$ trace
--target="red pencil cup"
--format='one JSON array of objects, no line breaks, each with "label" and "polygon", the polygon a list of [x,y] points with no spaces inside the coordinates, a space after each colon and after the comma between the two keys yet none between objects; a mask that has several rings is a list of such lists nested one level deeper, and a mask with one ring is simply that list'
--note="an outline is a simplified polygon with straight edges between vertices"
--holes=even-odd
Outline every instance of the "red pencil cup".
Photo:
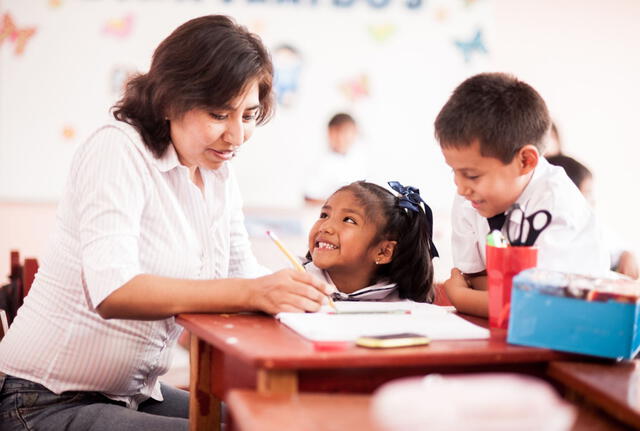
[{"label": "red pencil cup", "polygon": [[538,249],[535,247],[517,246],[505,247],[495,247],[486,245],[486,255],[488,286],[489,308],[489,323],[491,328],[507,328],[508,324],[512,284],[513,277],[523,270],[537,266],[537,259]]}]

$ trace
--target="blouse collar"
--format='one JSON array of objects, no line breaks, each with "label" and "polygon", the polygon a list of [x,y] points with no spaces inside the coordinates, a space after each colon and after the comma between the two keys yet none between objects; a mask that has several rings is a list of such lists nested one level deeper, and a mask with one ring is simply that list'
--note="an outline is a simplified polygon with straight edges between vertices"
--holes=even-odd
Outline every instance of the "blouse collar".
[{"label": "blouse collar", "polygon": [[[179,160],[178,155],[173,144],[169,144],[163,155],[159,158],[156,157],[144,143],[139,133],[131,126],[123,122],[118,122],[118,126],[124,129],[131,138],[136,146],[148,160],[149,160],[157,167],[160,172],[167,172],[182,166]],[[226,180],[229,176],[229,171],[228,162],[222,165],[219,169],[213,170],[201,170],[203,174],[206,172],[211,172],[213,176],[221,180]]]},{"label": "blouse collar", "polygon": [[327,272],[314,265],[312,261],[304,264],[306,271],[311,274],[320,278],[330,284],[334,289],[332,295],[332,299],[340,301],[369,301],[392,300],[399,300],[396,283],[388,283],[388,280],[383,280],[375,284],[360,289],[350,293],[346,293],[338,291]]}]

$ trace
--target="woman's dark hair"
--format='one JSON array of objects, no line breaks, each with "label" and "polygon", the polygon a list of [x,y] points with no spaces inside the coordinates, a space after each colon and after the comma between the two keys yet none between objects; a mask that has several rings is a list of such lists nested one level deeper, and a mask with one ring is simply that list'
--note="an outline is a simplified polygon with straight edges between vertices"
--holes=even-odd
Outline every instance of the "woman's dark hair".
[{"label": "woman's dark hair", "polygon": [[373,241],[389,240],[397,241],[391,261],[387,264],[379,265],[374,280],[386,279],[396,284],[400,298],[423,302],[433,302],[433,270],[432,257],[429,253],[432,227],[421,207],[419,213],[399,207],[399,199],[386,189],[375,184],[364,181],[357,181],[341,188],[336,192],[345,191],[350,191],[363,206],[369,218],[378,224],[379,228],[377,237]]},{"label": "woman's dark hair", "polygon": [[181,25],[156,48],[148,73],[137,75],[127,83],[123,98],[112,108],[114,117],[135,127],[146,145],[156,157],[161,157],[170,144],[170,127],[166,117],[179,117],[193,108],[216,109],[222,108],[245,90],[248,84],[254,80],[258,81],[260,107],[256,124],[262,124],[268,121],[274,110],[272,95],[273,67],[270,56],[257,35],[251,33],[228,17],[219,15],[210,15],[193,19]]}]

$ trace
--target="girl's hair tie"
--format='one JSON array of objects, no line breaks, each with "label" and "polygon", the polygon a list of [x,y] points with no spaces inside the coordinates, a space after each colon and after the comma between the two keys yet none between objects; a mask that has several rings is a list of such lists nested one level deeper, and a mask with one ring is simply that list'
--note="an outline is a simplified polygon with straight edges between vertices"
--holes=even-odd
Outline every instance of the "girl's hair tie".
[{"label": "girl's hair tie", "polygon": [[404,186],[397,181],[389,181],[388,184],[391,188],[399,194],[397,197],[399,207],[405,210],[409,210],[417,213],[424,212],[428,222],[429,246],[429,252],[432,258],[439,256],[438,252],[432,239],[433,233],[433,214],[431,209],[420,195],[419,189],[411,186]]}]

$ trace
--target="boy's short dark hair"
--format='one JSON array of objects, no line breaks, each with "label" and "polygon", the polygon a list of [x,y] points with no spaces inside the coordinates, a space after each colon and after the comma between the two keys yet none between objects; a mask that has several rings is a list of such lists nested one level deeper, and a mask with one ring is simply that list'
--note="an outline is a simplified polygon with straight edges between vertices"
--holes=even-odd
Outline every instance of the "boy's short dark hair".
[{"label": "boy's short dark hair", "polygon": [[482,73],[467,79],[457,87],[438,115],[435,122],[435,135],[442,148],[461,148],[469,146],[477,139],[480,144],[481,155],[497,158],[506,164],[511,162],[518,151],[524,146],[530,144],[536,146],[541,153],[544,148],[545,138],[551,123],[550,117],[545,102],[535,89],[511,75],[503,73]]},{"label": "boy's short dark hair", "polygon": [[350,115],[346,113],[336,113],[330,120],[328,124],[329,128],[341,126],[348,123],[351,124],[355,125],[356,123],[353,117]]},{"label": "boy's short dark hair", "polygon": [[553,156],[547,157],[548,162],[553,165],[559,166],[563,168],[568,176],[579,189],[585,180],[593,177],[592,174],[588,168],[576,160],[568,156],[562,155],[557,155]]}]

